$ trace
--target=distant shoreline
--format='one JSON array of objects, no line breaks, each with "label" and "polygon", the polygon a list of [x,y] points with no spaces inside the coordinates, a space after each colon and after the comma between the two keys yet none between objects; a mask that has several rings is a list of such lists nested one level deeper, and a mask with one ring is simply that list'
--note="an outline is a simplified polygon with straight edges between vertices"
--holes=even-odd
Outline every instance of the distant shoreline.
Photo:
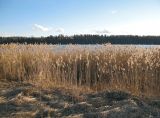
[{"label": "distant shoreline", "polygon": [[12,37],[0,37],[0,44],[8,44],[12,43],[25,44],[65,44],[83,44],[81,45],[90,44],[105,44],[107,43],[112,44],[129,45],[127,44],[140,45],[160,45],[160,36],[145,36],[127,35],[113,35],[109,36],[105,35],[82,35],[64,36],[65,35],[54,36],[50,35],[52,36],[44,37],[22,37],[18,36]]}]

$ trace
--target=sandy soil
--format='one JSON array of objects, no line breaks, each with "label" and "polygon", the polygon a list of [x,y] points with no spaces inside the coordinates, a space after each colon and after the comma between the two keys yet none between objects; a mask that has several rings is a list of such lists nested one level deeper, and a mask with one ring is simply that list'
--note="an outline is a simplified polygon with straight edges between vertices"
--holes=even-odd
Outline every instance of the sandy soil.
[{"label": "sandy soil", "polygon": [[83,94],[79,96],[76,96],[65,90],[59,88],[59,89],[50,90],[40,89],[28,83],[22,83],[12,82],[0,81],[0,117],[24,118],[27,117],[35,118],[46,117],[50,117],[57,118],[61,117],[68,118],[160,118],[160,99],[154,100],[143,100],[139,98],[123,92],[108,92],[108,91],[96,93],[88,94]]}]

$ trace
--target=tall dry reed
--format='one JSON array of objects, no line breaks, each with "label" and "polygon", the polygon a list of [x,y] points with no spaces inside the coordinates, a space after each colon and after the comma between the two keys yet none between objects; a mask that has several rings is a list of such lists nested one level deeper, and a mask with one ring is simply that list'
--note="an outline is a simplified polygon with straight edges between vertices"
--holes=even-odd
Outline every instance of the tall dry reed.
[{"label": "tall dry reed", "polygon": [[118,46],[106,45],[94,47],[94,49],[86,47],[75,45],[69,45],[64,48],[58,49],[62,46],[54,45],[26,45],[11,44],[7,45],[0,45],[0,79],[14,80],[18,81],[31,80],[37,80],[41,79],[45,84],[45,79],[47,83],[47,79],[56,84],[73,85],[79,87],[87,87],[91,89],[96,91],[103,90],[122,90],[131,92],[137,95],[160,96],[160,48],[143,48],[132,46]]}]

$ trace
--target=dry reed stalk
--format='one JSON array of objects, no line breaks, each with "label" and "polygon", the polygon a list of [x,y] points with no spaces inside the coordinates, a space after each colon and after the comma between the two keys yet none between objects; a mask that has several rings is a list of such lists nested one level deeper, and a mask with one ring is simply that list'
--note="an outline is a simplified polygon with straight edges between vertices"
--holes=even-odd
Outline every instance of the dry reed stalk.
[{"label": "dry reed stalk", "polygon": [[98,48],[91,50],[86,47],[82,47],[77,45],[70,45],[63,49],[57,51],[58,45],[26,45],[11,44],[7,45],[0,45],[0,79],[15,80],[21,81],[28,80],[36,80],[41,78],[44,82],[49,80],[49,85],[52,81],[56,85],[61,84],[79,87],[85,86],[96,91],[110,89],[125,90],[137,95],[156,96],[160,96],[160,60],[160,48],[143,48],[132,46],[120,46],[104,45]]}]

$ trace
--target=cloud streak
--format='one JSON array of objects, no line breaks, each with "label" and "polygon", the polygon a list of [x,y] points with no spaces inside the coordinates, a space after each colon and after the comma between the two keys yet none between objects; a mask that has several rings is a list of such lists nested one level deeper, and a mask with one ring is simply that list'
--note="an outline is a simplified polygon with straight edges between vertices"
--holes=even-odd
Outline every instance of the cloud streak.
[{"label": "cloud streak", "polygon": [[54,31],[57,33],[64,33],[64,29],[62,28],[58,28]]},{"label": "cloud streak", "polygon": [[51,30],[52,28],[45,27],[41,25],[37,24],[34,24],[33,28],[40,31],[45,32],[47,32]]},{"label": "cloud streak", "polygon": [[63,34],[64,33],[64,29],[60,27],[58,28],[54,28],[54,29],[51,27],[46,27],[38,24],[34,24],[33,27],[34,30],[37,30],[43,32],[47,32],[54,33]]},{"label": "cloud streak", "polygon": [[111,32],[109,30],[105,29],[101,30],[94,30],[94,33],[101,34],[109,34]]}]

